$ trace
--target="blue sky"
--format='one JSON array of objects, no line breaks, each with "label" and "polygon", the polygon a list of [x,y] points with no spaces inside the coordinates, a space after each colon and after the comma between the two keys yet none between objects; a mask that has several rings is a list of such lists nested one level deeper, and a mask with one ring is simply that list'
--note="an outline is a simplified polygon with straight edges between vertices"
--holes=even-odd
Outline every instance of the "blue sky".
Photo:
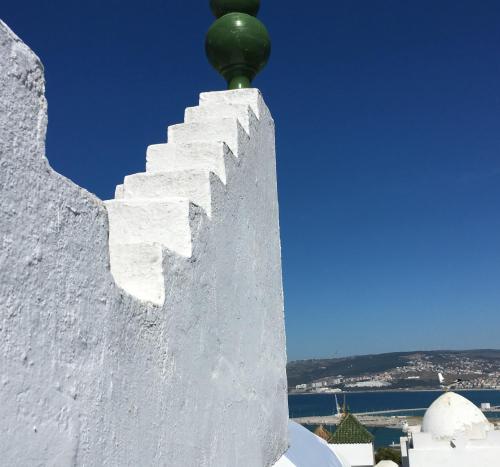
[{"label": "blue sky", "polygon": [[[316,2],[263,0],[260,17],[270,30],[274,50],[269,65],[254,84],[262,90],[276,120],[288,353],[290,359],[309,358],[415,349],[500,347],[500,27],[500,2],[493,0],[421,0],[414,2],[395,0],[354,0]],[[55,169],[102,198],[108,198],[126,174],[143,171],[147,145],[166,141],[166,126],[182,121],[184,107],[195,105],[199,92],[225,88],[222,80],[206,63],[203,46],[205,33],[212,21],[206,0],[81,1],[69,0],[2,0],[1,18],[36,51],[45,63],[49,106],[48,159]]]}]

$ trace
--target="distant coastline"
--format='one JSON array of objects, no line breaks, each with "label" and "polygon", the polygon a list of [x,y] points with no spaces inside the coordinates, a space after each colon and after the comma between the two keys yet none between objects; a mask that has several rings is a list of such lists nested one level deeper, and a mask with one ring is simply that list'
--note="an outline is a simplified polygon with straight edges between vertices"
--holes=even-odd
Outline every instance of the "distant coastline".
[{"label": "distant coastline", "polygon": [[[500,389],[500,350],[484,350],[399,352],[383,354],[289,362],[287,366],[288,385],[290,389],[290,394],[307,393],[333,393],[336,389],[351,393],[359,392],[400,391],[438,391],[446,386],[454,391],[465,390],[493,390]],[[440,384],[438,378],[439,373],[443,379]]]},{"label": "distant coastline", "polygon": [[[332,393],[324,392],[288,392],[288,396],[318,395],[329,395],[333,396],[335,395],[352,394],[375,393],[407,393],[430,392],[444,392],[444,389],[437,388],[431,389],[400,389],[378,389],[366,390],[352,391],[330,392]],[[500,392],[500,388],[476,388],[474,389],[458,389],[454,391],[458,393],[463,392]]]}]

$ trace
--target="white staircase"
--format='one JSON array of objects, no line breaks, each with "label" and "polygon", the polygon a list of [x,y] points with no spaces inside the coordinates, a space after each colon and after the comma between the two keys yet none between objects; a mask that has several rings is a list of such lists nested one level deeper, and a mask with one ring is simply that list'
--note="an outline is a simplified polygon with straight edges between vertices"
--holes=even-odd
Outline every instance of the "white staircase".
[{"label": "white staircase", "polygon": [[227,182],[226,158],[238,158],[240,142],[251,137],[251,121],[259,118],[263,103],[259,92],[254,89],[201,94],[199,106],[186,109],[185,122],[168,128],[168,143],[149,146],[147,153],[146,172],[125,177],[124,183],[116,187],[115,199],[106,202],[109,216],[110,232],[109,240],[111,271],[117,285],[136,298],[161,306],[165,300],[165,275],[163,263],[163,251],[167,249],[181,256],[190,257],[192,253],[192,235],[190,221],[191,205],[200,206],[210,219],[212,214],[211,174],[216,175],[225,186]]}]

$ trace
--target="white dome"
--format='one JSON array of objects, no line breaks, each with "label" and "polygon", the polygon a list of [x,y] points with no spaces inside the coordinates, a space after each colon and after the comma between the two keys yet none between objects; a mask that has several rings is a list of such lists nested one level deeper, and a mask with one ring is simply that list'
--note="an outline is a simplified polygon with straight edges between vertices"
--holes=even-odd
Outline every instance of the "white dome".
[{"label": "white dome", "polygon": [[272,467],[302,467],[306,466],[323,467],[350,467],[350,464],[341,459],[330,447],[325,441],[297,423],[289,420],[288,425],[289,442],[290,446],[283,456]]},{"label": "white dome", "polygon": [[491,431],[491,425],[479,408],[467,399],[460,395],[452,392],[446,392],[433,402],[424,415],[421,432],[431,433],[434,438],[449,439],[464,436],[469,439],[481,439],[485,437],[487,431]]}]

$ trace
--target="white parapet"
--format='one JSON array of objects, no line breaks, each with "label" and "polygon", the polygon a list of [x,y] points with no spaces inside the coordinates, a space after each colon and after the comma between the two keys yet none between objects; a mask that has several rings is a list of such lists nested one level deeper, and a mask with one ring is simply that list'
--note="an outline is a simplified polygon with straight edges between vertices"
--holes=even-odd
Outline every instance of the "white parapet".
[{"label": "white parapet", "polygon": [[[186,205],[181,209],[175,208],[186,201],[202,208],[208,217],[212,219],[212,184],[215,176],[224,186],[227,182],[227,163],[243,154],[254,159],[260,155],[246,154],[251,151],[274,156],[274,137],[261,133],[274,129],[270,115],[258,91],[254,89],[234,92],[204,93],[200,98],[200,106],[187,108],[185,114],[185,122],[168,127],[168,143],[151,146],[147,152],[147,172],[126,176],[123,184],[116,186],[116,199],[107,202],[110,219],[110,249],[111,271],[118,285],[133,296],[159,306],[163,305],[165,298],[164,269],[152,266],[150,261],[137,261],[137,254],[128,254],[126,245],[136,252],[139,245],[150,251],[157,251],[156,245],[185,256],[191,256],[191,238]],[[228,190],[227,196],[242,190],[233,180]],[[277,212],[277,200],[271,200],[270,212]],[[256,199],[261,195],[258,189],[254,195]],[[221,199],[222,206],[226,199]]]},{"label": "white parapet", "polygon": [[287,450],[287,419],[286,364],[273,120],[258,89],[202,93],[199,106],[187,109],[185,122],[169,128],[169,141],[148,147],[146,173],[128,175],[116,189],[115,199],[105,203],[52,170],[45,156],[46,105],[41,61],[0,21],[0,333],[0,463],[10,467],[34,465],[75,466],[269,467]]}]

